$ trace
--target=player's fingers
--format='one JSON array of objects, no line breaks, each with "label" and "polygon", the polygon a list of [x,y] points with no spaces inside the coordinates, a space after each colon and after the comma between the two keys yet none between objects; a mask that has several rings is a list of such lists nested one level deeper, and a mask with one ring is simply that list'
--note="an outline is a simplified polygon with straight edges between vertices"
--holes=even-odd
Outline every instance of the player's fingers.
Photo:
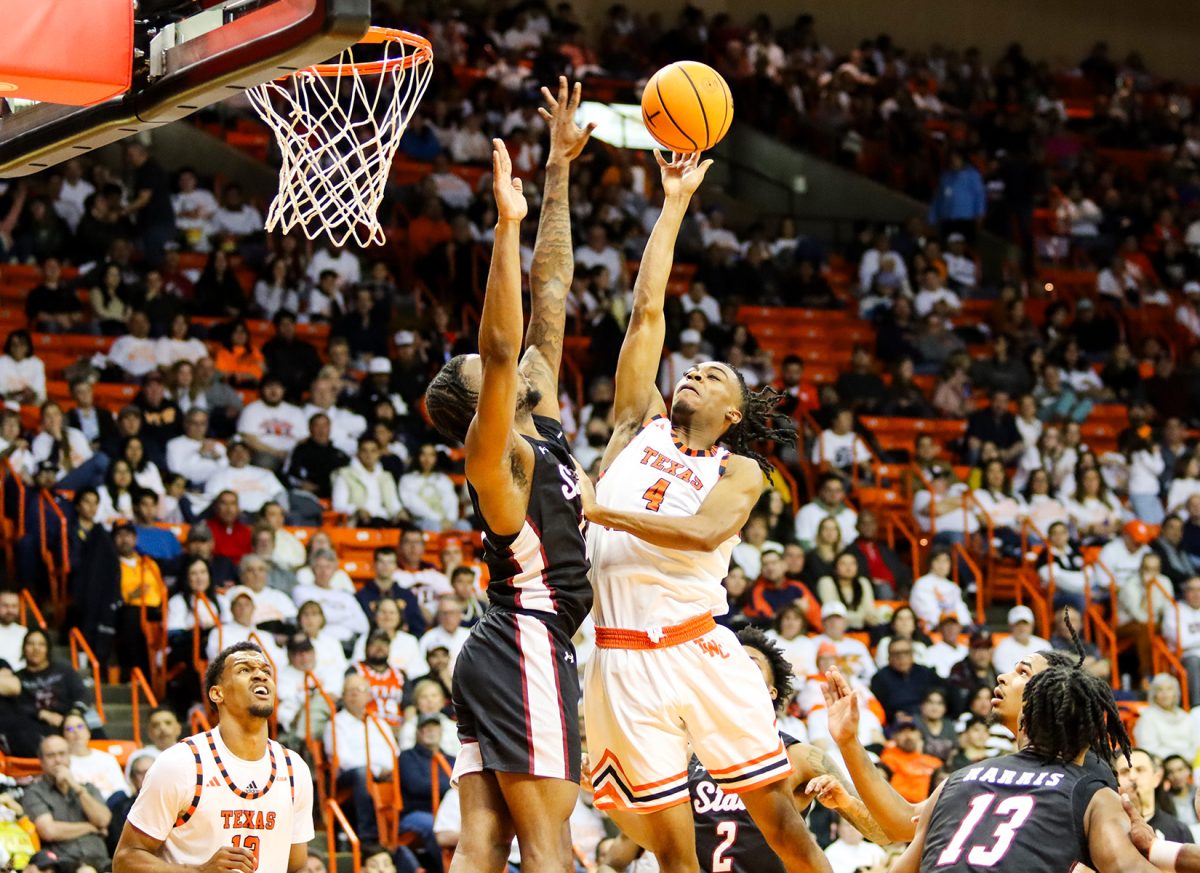
[{"label": "player's fingers", "polygon": [[571,95],[569,107],[573,112],[578,109],[581,102],[582,94],[582,82],[575,82],[571,91]]},{"label": "player's fingers", "polygon": [[590,137],[591,133],[595,130],[597,126],[597,122],[589,122],[586,126],[583,135],[584,139]]},{"label": "player's fingers", "polygon": [[668,165],[667,161],[663,158],[662,153],[656,149],[655,149],[653,153],[656,160],[660,168],[666,168]]},{"label": "player's fingers", "polygon": [[558,102],[548,87],[542,86],[541,92],[546,102],[553,108],[557,108]]},{"label": "player's fingers", "polygon": [[828,682],[821,683],[821,689],[827,708],[831,708],[836,701],[836,697],[834,695]]},{"label": "player's fingers", "polygon": [[523,181],[519,178],[514,178],[512,181],[513,188],[519,193],[523,193]]},{"label": "player's fingers", "polygon": [[698,169],[701,174],[706,173],[711,166],[714,162],[712,159],[706,159],[703,163],[699,165]]},{"label": "player's fingers", "polygon": [[560,76],[557,100],[559,104],[567,103],[569,98],[569,90],[567,76]]},{"label": "player's fingers", "polygon": [[538,112],[546,121],[550,121],[553,119],[553,115],[544,107],[539,107]]}]

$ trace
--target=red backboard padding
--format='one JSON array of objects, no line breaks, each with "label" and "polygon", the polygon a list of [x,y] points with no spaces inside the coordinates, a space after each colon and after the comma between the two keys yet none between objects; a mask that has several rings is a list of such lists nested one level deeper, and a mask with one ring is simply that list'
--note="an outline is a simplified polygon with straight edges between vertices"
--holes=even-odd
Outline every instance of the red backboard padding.
[{"label": "red backboard padding", "polygon": [[83,106],[98,103],[127,91],[130,87],[133,49],[133,0],[0,0],[0,97],[11,96],[52,103]]}]

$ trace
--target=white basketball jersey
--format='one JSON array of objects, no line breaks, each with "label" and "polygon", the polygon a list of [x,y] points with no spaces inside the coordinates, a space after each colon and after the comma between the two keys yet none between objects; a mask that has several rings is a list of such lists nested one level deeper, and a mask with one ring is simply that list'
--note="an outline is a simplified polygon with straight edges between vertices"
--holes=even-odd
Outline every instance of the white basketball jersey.
[{"label": "white basketball jersey", "polygon": [[168,749],[155,760],[127,818],[130,823],[151,837],[163,841],[163,858],[174,863],[193,866],[206,862],[221,846],[243,846],[256,854],[258,873],[286,873],[292,844],[308,842],[314,835],[311,775],[300,756],[269,739],[267,754],[259,761],[245,761],[234,756],[220,739],[219,728],[187,738]]},{"label": "white basketball jersey", "polygon": [[[591,524],[587,537],[595,594],[593,614],[597,626],[635,629],[676,624],[704,612],[718,615],[727,612],[727,602],[721,582],[726,574],[736,535],[711,552],[676,550],[653,545],[632,535]],[[676,439],[669,419],[657,415],[640,430],[606,470],[595,489],[598,504],[622,511],[654,512],[673,517],[694,516],[723,473],[731,453],[719,446],[704,452],[689,449]]]}]

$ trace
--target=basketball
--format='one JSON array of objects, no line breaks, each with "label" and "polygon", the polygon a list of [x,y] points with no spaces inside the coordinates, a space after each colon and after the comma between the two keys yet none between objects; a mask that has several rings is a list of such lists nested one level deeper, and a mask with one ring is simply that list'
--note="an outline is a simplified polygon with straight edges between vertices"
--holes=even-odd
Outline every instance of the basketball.
[{"label": "basketball", "polygon": [[733,99],[727,83],[717,71],[705,64],[693,61],[679,61],[661,68],[649,80],[642,94],[643,121],[654,139],[666,148],[678,152],[704,151],[717,145],[727,133],[733,118]]}]

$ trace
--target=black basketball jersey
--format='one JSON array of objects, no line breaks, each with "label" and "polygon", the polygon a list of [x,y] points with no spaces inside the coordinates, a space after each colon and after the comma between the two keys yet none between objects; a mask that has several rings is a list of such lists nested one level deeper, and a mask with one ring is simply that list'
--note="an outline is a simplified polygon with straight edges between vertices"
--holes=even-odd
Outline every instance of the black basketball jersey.
[{"label": "black basketball jersey", "polygon": [[981,871],[1025,873],[1068,873],[1077,862],[1092,867],[1083,826],[1086,810],[1096,792],[1112,785],[1111,770],[1105,779],[1097,758],[1083,766],[1062,762],[1046,763],[1040,757],[1025,751],[988,760],[960,769],[950,776],[932,814],[921,859],[920,873],[977,873]]},{"label": "black basketball jersey", "polygon": [[[707,771],[694,754],[689,762],[688,787],[695,825],[695,840],[700,869],[704,873],[785,873],[785,866],[769,845],[738,795],[723,793],[719,783]],[[787,748],[800,741],[782,732],[780,736]]]},{"label": "black basketball jersey", "polygon": [[516,535],[500,536],[492,532],[480,509],[475,489],[469,486],[470,496],[484,528],[484,557],[490,573],[488,592],[490,607],[535,615],[573,636],[592,606],[592,589],[588,578],[589,564],[581,531],[582,507],[576,468],[560,423],[550,418],[536,415],[532,419],[542,439],[523,436],[533,450],[534,459],[525,524]]}]

